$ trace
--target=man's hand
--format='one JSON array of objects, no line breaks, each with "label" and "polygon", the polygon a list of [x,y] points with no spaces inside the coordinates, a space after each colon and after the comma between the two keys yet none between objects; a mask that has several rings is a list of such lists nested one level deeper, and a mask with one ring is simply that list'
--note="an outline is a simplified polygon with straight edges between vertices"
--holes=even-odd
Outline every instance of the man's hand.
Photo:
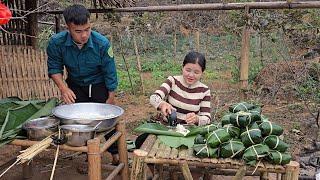
[{"label": "man's hand", "polygon": [[70,88],[66,87],[60,90],[63,101],[67,104],[75,103],[76,96],[72,90]]},{"label": "man's hand", "polygon": [[186,114],[186,120],[187,124],[197,124],[199,120],[198,116],[194,113],[190,113]]},{"label": "man's hand", "polygon": [[113,104],[114,106],[115,102],[115,92],[109,92],[109,95],[107,100],[106,101],[107,104]]},{"label": "man's hand", "polygon": [[159,108],[162,113],[164,116],[169,116],[167,115],[171,114],[172,110],[174,109],[171,104],[168,103],[164,101],[160,103]]}]

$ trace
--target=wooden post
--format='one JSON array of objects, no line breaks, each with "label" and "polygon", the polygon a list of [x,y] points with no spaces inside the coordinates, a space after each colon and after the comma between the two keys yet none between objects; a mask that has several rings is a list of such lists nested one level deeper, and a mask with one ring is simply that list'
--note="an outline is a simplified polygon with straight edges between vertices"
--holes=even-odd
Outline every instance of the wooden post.
[{"label": "wooden post", "polygon": [[99,145],[100,147],[100,141],[97,137],[93,139],[87,141],[88,151],[88,174],[89,180],[101,180],[101,157],[100,150]]},{"label": "wooden post", "polygon": [[261,172],[260,175],[260,180],[268,180],[269,179],[268,176],[268,172]]},{"label": "wooden post", "polygon": [[123,120],[120,120],[117,125],[116,128],[117,131],[121,132],[121,136],[119,137],[118,144],[119,158],[119,162],[124,164],[124,166],[121,171],[121,174],[122,180],[127,180],[129,177],[128,157],[127,150],[126,137],[126,133],[125,124]]},{"label": "wooden post", "polygon": [[242,180],[246,173],[246,166],[241,166],[243,167],[240,167],[236,174],[232,179],[233,180]]},{"label": "wooden post", "polygon": [[137,149],[138,150],[134,150],[133,155],[134,153],[133,160],[132,169],[131,173],[130,180],[140,180],[145,179],[146,175],[146,170],[145,172],[146,167],[144,163],[144,160],[148,153],[148,152],[143,150]]},{"label": "wooden post", "polygon": [[[27,37],[27,43],[25,44],[35,47],[37,46],[37,39],[35,38],[38,34],[38,26],[37,13],[33,13],[28,15],[27,16],[27,26],[26,31],[27,29],[27,34],[35,37]],[[39,1],[29,0],[25,0],[25,9],[30,11],[34,10],[38,8],[37,3]]]},{"label": "wooden post", "polygon": [[[32,163],[33,164],[31,160],[29,163],[24,163],[22,164],[23,172],[23,179],[31,179],[33,176],[33,169],[32,165],[33,167]],[[24,150],[28,148],[29,147],[21,146],[21,150]]]},{"label": "wooden post", "polygon": [[177,59],[177,31],[176,33],[177,29],[176,31],[176,25],[174,25],[174,31],[173,40],[174,52],[173,53],[175,62]]},{"label": "wooden post", "polygon": [[200,33],[199,29],[196,29],[195,32],[196,46],[196,50],[199,51],[200,51]]},{"label": "wooden post", "polygon": [[185,162],[180,166],[185,180],[193,180],[193,178],[190,171],[188,164]]},{"label": "wooden post", "polygon": [[[250,30],[248,26],[246,25],[245,25],[243,30],[242,37],[241,57],[240,68],[240,87],[241,89],[245,89],[248,87],[249,61],[250,42]],[[248,16],[249,12],[249,8],[247,7],[246,7],[246,13]]]},{"label": "wooden post", "polygon": [[61,31],[60,15],[55,15],[55,32],[58,33]]},{"label": "wooden post", "polygon": [[298,180],[299,176],[300,168],[298,167],[300,167],[299,163],[295,161],[291,161],[290,163],[286,165],[286,171],[283,177],[281,178],[284,180]]}]

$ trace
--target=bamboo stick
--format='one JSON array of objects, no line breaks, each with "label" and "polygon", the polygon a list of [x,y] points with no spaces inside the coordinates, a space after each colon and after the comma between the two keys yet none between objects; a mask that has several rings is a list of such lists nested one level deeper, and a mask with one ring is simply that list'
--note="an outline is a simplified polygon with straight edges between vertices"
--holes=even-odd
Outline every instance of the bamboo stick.
[{"label": "bamboo stick", "polygon": [[185,180],[193,180],[193,178],[190,171],[188,164],[185,162],[180,166]]},{"label": "bamboo stick", "polygon": [[103,147],[100,148],[100,153],[102,153],[108,149],[111,145],[117,141],[122,134],[121,132],[116,132],[113,136],[108,139],[104,144]]},{"label": "bamboo stick", "polygon": [[246,173],[246,166],[243,166],[239,168],[236,174],[232,179],[233,180],[242,180]]},{"label": "bamboo stick", "polygon": [[145,95],[144,79],[143,77],[141,65],[139,51],[138,53],[138,48],[135,35],[133,33],[133,40],[135,52],[137,61],[137,65],[140,76],[141,86],[143,95],[144,93]]},{"label": "bamboo stick", "polygon": [[124,163],[120,163],[110,174],[106,179],[107,180],[113,180],[118,173],[123,169],[124,165]]},{"label": "bamboo stick", "polygon": [[146,177],[145,172],[146,174],[145,169],[146,167],[144,163],[144,159],[145,159],[148,153],[148,152],[143,150],[137,149],[138,150],[134,150],[133,154],[134,154],[133,158],[132,169],[131,173],[130,180],[139,180],[144,179],[145,175]]}]

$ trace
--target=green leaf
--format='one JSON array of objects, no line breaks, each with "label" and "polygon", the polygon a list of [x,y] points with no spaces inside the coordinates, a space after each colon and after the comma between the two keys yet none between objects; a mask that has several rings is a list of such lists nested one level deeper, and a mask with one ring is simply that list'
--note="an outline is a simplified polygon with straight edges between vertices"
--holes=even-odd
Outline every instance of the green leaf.
[{"label": "green leaf", "polygon": [[9,97],[1,99],[0,100],[0,104],[7,103],[8,102],[21,101],[21,99],[17,97]]},{"label": "green leaf", "polygon": [[138,132],[154,134],[159,135],[166,135],[170,136],[183,137],[183,134],[176,132],[169,128],[164,125],[157,123],[145,123],[137,127],[134,131]]},{"label": "green leaf", "polygon": [[182,137],[167,136],[163,135],[156,136],[160,139],[160,141],[166,145],[171,147],[173,148],[177,148],[183,145],[189,148],[192,148],[194,144],[194,140],[196,136]]},{"label": "green leaf", "polygon": [[45,105],[34,114],[30,117],[27,119],[29,120],[38,118],[51,115],[52,113],[52,109],[57,105],[58,99],[56,98],[51,98]]}]

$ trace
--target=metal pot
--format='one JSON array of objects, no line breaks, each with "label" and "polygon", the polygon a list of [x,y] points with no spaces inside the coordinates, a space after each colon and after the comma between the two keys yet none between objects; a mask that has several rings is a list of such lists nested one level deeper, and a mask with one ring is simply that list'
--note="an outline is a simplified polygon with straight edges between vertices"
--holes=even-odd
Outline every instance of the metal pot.
[{"label": "metal pot", "polygon": [[58,126],[60,122],[58,119],[51,117],[42,117],[44,118],[39,118],[28,121],[23,125],[23,129],[24,129],[27,131],[27,135],[29,140],[34,140],[38,141],[43,139],[58,131]]},{"label": "metal pot", "polygon": [[93,127],[86,125],[62,125],[61,127],[60,125],[62,137],[64,135],[67,140],[66,144],[71,146],[75,146],[79,147],[81,146],[85,146],[88,140],[92,139],[94,136],[94,132],[95,132]]},{"label": "metal pot", "polygon": [[116,118],[123,114],[124,110],[117,106],[108,104],[100,103],[75,103],[73,104],[61,105],[54,108],[53,111],[53,115],[59,118],[62,124],[66,125],[69,124],[73,124],[88,125],[93,127],[100,123],[96,130],[96,131],[100,132],[108,130],[113,127],[116,123]]}]

